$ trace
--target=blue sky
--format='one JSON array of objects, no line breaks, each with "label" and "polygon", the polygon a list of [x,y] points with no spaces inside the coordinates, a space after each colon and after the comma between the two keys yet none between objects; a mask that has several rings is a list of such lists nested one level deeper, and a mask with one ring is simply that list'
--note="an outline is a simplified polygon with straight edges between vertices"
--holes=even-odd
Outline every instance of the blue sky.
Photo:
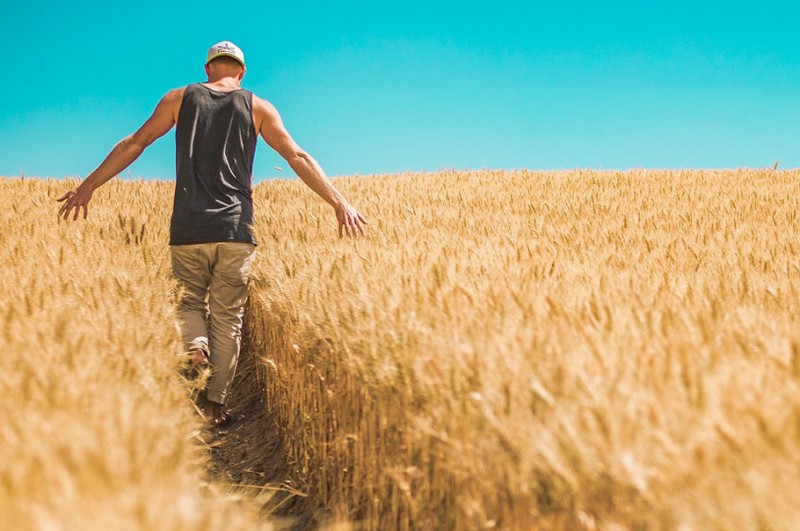
[{"label": "blue sky", "polygon": [[[292,135],[332,176],[446,168],[501,168],[505,169],[763,167],[780,160],[782,168],[800,166],[800,41],[796,29],[800,6],[795,2],[620,1],[528,2],[330,2],[299,0],[292,2],[120,2],[75,4],[32,0],[4,6],[0,30],[6,48],[0,117],[0,175],[86,176],[119,139],[136,130],[167,90],[204,79],[203,64],[207,47],[222,39],[232,40],[245,50],[249,68],[243,85],[276,105]],[[151,146],[122,176],[172,178],[175,167],[172,132]],[[255,179],[283,175],[272,168],[288,166],[262,142],[256,154]]]}]

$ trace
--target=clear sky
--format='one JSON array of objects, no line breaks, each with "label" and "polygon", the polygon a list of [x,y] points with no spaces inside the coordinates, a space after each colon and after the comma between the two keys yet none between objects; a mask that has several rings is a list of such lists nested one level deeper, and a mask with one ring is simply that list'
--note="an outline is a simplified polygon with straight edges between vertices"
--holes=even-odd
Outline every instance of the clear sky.
[{"label": "clear sky", "polygon": [[[244,49],[249,67],[243,85],[275,104],[293,136],[332,176],[446,168],[501,168],[506,169],[763,167],[780,160],[782,168],[800,166],[800,2],[711,2],[702,0],[521,2],[407,0],[400,2],[359,1],[223,2],[120,1],[79,3],[31,0],[4,4],[0,18],[5,75],[0,102],[0,175],[84,176],[94,169],[117,141],[140,126],[166,90],[204,79],[203,63],[210,44],[230,39]],[[175,137],[170,133],[150,147],[123,176],[173,178]],[[281,175],[273,166],[289,167],[261,141],[256,157],[255,179]]]}]

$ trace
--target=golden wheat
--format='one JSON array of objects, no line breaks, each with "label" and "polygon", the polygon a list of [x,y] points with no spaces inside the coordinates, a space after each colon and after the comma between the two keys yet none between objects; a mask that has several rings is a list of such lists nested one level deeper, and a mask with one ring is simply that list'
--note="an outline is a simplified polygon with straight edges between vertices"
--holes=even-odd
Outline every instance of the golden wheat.
[{"label": "golden wheat", "polygon": [[76,223],[57,222],[55,199],[71,184],[66,182],[13,179],[2,180],[0,288],[0,529],[252,529],[258,525],[256,511],[233,496],[226,486],[206,482],[204,436],[190,402],[187,385],[178,377],[181,355],[166,242],[166,229],[171,189],[168,184],[113,183],[97,192],[89,220]]},{"label": "golden wheat", "polygon": [[800,300],[797,216],[800,173],[767,171],[444,172],[342,180],[337,183],[372,222],[369,238],[354,243],[333,239],[329,209],[295,182],[274,182],[257,188],[259,258],[249,317],[249,332],[263,358],[270,406],[278,412],[290,455],[305,490],[341,516],[375,528],[683,528],[796,528],[800,520],[800,495],[795,487],[800,463]]},{"label": "golden wheat", "polygon": [[[800,171],[731,171],[532,172],[454,171],[337,180],[337,186],[372,221],[367,239],[338,240],[331,210],[297,181],[268,182],[256,187],[258,255],[246,320],[251,350],[259,357],[269,399],[292,466],[294,485],[341,519],[369,528],[579,528],[792,529],[800,522],[800,496],[795,488],[800,464],[800,300],[797,215]],[[0,523],[35,528],[244,528],[255,525],[255,512],[220,486],[203,480],[205,456],[184,384],[175,374],[180,361],[168,260],[166,231],[172,183],[111,183],[96,193],[88,223],[56,223],[53,202],[64,182],[3,180],[2,249],[0,363]]]}]

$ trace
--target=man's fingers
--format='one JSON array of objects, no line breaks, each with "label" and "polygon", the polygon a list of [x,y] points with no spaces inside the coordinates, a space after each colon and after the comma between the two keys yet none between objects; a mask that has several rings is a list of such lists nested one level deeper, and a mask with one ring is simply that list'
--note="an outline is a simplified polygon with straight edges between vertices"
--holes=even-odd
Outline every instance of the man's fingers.
[{"label": "man's fingers", "polygon": [[360,231],[362,236],[365,236],[365,229],[364,225],[368,224],[368,223],[363,216],[359,213],[357,213],[357,224],[358,228]]},{"label": "man's fingers", "polygon": [[60,208],[58,214],[59,218],[63,216],[65,220],[68,219],[69,214],[73,206],[73,202],[72,200],[75,195],[75,190],[69,190],[56,200],[59,202],[65,201],[64,203]]},{"label": "man's fingers", "polygon": [[[71,201],[67,200],[64,204],[60,206],[59,212],[59,216],[63,215],[65,211],[69,209],[71,202]],[[66,199],[66,195],[59,199],[59,201]]]},{"label": "man's fingers", "polygon": [[351,208],[352,209],[346,209],[337,215],[338,221],[338,230],[340,238],[344,237],[345,233],[348,237],[358,237],[359,235],[366,236],[364,225],[368,223],[361,214]]},{"label": "man's fingers", "polygon": [[367,223],[363,216],[360,213],[356,212],[353,218],[353,226],[356,237],[360,231],[361,236],[365,236],[365,229],[364,227]]},{"label": "man's fingers", "polygon": [[357,214],[351,218],[351,225],[353,237],[359,237],[359,231],[363,237],[364,234],[363,228],[358,219]]},{"label": "man's fingers", "polygon": [[75,194],[71,194],[69,198],[60,208],[58,212],[58,216],[68,220],[72,217],[73,221],[77,221],[82,214],[83,219],[88,219],[88,204],[79,202],[75,200]]}]

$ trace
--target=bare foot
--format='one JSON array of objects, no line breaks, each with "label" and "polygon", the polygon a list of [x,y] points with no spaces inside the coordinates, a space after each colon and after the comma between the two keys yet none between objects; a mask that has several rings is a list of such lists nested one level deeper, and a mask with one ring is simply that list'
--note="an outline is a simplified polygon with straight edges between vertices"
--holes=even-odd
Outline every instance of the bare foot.
[{"label": "bare foot", "polygon": [[212,401],[208,400],[205,393],[201,393],[198,398],[197,403],[198,407],[204,418],[209,424],[215,427],[221,426],[228,422],[230,418],[228,413],[223,405]]},{"label": "bare foot", "polygon": [[197,348],[190,351],[190,369],[199,369],[205,367],[209,365],[209,357],[205,350]]}]

